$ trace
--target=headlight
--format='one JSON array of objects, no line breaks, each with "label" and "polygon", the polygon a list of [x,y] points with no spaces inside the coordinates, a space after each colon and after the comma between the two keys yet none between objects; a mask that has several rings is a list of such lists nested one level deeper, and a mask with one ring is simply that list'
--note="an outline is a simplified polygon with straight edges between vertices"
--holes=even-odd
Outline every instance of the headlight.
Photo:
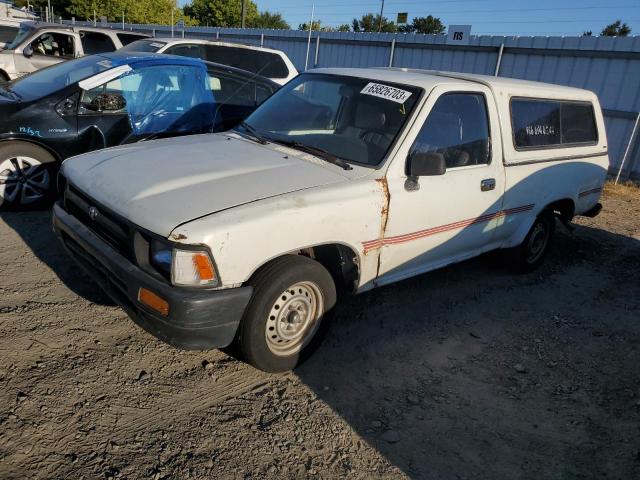
[{"label": "headlight", "polygon": [[218,280],[216,272],[209,254],[205,251],[198,251],[174,249],[173,251],[172,274],[171,276],[173,285],[196,286],[218,286]]},{"label": "headlight", "polygon": [[171,245],[154,239],[151,243],[150,257],[152,265],[166,277],[169,278],[174,285],[185,286],[207,286],[214,287],[219,284],[219,279],[212,260],[209,254],[206,250],[186,250],[175,248]]}]

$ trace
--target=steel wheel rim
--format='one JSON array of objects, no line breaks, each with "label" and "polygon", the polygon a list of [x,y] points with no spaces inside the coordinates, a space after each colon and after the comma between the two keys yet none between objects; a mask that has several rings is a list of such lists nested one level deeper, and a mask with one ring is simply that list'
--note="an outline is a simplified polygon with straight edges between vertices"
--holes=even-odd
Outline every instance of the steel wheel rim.
[{"label": "steel wheel rim", "polygon": [[295,283],[283,291],[274,302],[270,310],[265,329],[265,338],[270,351],[277,356],[289,356],[300,352],[312,339],[320,324],[323,311],[323,298],[320,288],[313,282],[306,281]]},{"label": "steel wheel rim", "polygon": [[51,181],[49,172],[44,164],[34,158],[25,156],[18,156],[8,158],[0,162],[0,198],[3,202],[14,203],[18,203],[24,205],[30,204],[40,200],[45,197],[49,188]]},{"label": "steel wheel rim", "polygon": [[529,255],[527,257],[528,263],[535,263],[542,255],[548,241],[548,229],[540,222],[535,225],[535,226],[529,239],[528,246]]}]

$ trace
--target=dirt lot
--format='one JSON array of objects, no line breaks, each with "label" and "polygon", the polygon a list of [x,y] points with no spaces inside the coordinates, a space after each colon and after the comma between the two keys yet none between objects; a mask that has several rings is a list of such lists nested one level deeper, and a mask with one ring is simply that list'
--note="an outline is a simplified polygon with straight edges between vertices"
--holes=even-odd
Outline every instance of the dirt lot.
[{"label": "dirt lot", "polygon": [[50,233],[48,212],[1,214],[0,225],[0,478],[129,478],[239,478],[460,478],[517,479],[640,478],[640,190],[620,189],[605,196],[603,214],[595,219],[581,219],[572,235],[559,227],[554,250],[541,270],[525,276],[513,276],[491,255],[356,297],[340,306],[330,336],[315,356],[295,373],[279,376],[265,375],[218,352],[183,352],[164,345],[139,329],[95,287],[65,255]]}]

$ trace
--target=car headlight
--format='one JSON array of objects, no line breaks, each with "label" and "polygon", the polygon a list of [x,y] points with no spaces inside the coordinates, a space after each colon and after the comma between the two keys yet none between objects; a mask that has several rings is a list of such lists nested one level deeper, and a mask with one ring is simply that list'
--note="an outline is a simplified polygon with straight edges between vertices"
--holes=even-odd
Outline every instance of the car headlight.
[{"label": "car headlight", "polygon": [[171,280],[172,284],[179,286],[216,287],[219,283],[219,279],[213,262],[209,253],[204,249],[189,250],[177,248],[170,244],[155,240],[151,242],[150,258],[152,265],[164,275]]}]

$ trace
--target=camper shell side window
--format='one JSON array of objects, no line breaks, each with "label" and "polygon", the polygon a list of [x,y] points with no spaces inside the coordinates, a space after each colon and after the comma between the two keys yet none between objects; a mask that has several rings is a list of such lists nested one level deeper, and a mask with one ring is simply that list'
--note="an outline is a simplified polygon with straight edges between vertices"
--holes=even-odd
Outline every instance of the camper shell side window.
[{"label": "camper shell side window", "polygon": [[518,151],[596,145],[599,140],[593,103],[586,101],[564,100],[520,97],[513,97],[510,101],[510,113],[514,148]]}]

